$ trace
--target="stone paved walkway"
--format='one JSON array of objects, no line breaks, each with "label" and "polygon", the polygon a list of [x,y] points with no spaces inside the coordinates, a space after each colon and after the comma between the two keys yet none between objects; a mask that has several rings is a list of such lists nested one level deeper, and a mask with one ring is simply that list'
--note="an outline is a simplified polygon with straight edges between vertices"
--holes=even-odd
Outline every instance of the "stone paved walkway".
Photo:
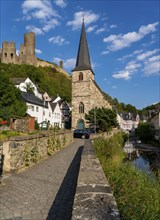
[{"label": "stone paved walkway", "polygon": [[0,220],[67,220],[71,219],[72,209],[76,187],[77,179],[79,170],[80,160],[82,149],[84,144],[84,140],[77,139],[70,145],[48,159],[45,160],[21,173],[12,175],[8,178],[4,180],[0,186]]}]

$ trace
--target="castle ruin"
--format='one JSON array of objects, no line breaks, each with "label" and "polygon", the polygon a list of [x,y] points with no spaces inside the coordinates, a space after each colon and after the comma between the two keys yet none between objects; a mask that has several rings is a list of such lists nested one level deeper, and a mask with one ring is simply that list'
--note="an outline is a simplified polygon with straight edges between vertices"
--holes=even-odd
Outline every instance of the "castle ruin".
[{"label": "castle ruin", "polygon": [[35,65],[36,67],[37,63],[37,59],[35,56],[35,34],[34,32],[31,32],[24,34],[24,44],[21,44],[20,47],[20,51],[19,55],[16,54],[16,50],[15,43],[13,42],[8,42],[4,41],[2,45],[1,58],[1,62],[4,63],[22,64],[26,64]]},{"label": "castle ruin", "polygon": [[63,69],[63,61],[61,60],[60,59],[59,66],[53,63],[41,60],[35,57],[35,34],[34,32],[30,32],[25,34],[24,35],[24,44],[20,44],[20,51],[18,56],[16,52],[16,47],[14,42],[8,42],[4,41],[2,44],[2,50],[0,47],[0,59],[2,63],[6,63],[6,64],[10,63],[17,64],[27,64],[32,65],[37,67],[41,66],[42,67],[49,66],[54,68],[58,71],[56,72],[60,72],[64,74],[68,77],[70,77],[70,74]]}]

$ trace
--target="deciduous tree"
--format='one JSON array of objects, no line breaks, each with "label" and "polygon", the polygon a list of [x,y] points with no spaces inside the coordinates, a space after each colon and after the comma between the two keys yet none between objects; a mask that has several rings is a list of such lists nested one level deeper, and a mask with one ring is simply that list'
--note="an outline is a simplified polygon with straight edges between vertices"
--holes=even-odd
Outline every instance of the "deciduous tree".
[{"label": "deciduous tree", "polygon": [[95,109],[91,109],[88,114],[85,114],[85,119],[88,120],[91,125],[95,125],[96,122],[96,127],[97,127],[102,131],[108,131],[112,128],[118,126],[117,121],[116,116],[117,118],[116,112],[110,109],[102,108],[93,108]]}]

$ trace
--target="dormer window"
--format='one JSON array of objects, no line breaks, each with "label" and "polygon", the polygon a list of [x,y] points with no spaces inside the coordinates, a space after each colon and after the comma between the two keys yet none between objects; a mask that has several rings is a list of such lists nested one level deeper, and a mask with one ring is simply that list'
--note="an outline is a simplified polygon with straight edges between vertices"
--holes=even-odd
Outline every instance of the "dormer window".
[{"label": "dormer window", "polygon": [[83,81],[83,73],[81,71],[79,74],[79,81]]}]

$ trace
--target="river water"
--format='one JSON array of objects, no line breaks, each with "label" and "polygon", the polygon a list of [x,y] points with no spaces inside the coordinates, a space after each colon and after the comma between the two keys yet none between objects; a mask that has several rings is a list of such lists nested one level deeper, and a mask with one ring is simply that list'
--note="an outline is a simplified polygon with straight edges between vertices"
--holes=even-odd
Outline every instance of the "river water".
[{"label": "river water", "polygon": [[142,144],[135,145],[135,143],[133,142],[128,141],[125,145],[123,149],[124,149],[124,153],[125,151],[127,155],[126,161],[131,161],[134,166],[141,170],[145,171],[146,173],[150,175],[154,173],[160,169],[160,151],[157,150],[157,148],[149,147],[143,144],[141,145]]}]

